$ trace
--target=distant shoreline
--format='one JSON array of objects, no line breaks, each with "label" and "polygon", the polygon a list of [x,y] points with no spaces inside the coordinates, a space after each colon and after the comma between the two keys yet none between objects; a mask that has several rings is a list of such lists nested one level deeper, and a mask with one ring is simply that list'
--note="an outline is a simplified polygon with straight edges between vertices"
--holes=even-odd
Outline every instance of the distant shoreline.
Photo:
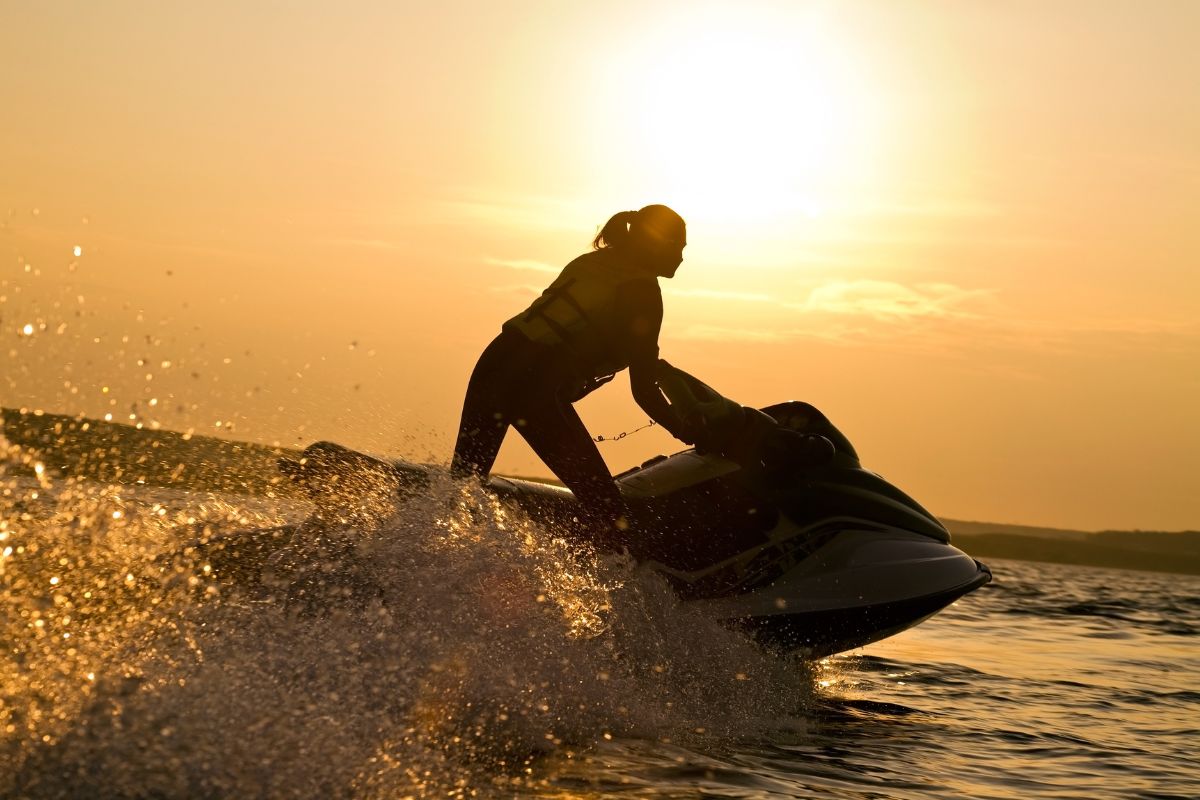
[{"label": "distant shoreline", "polygon": [[1200,575],[1200,531],[1171,532],[1107,531],[1095,533],[1076,532],[1081,538],[1057,538],[1026,536],[1001,532],[1008,526],[997,524],[993,533],[957,533],[954,520],[942,520],[952,534],[952,543],[979,559],[1000,558],[1074,565],[1141,570],[1182,574]]},{"label": "distant shoreline", "polygon": [[[53,473],[113,483],[136,484],[202,491],[227,492],[275,497],[297,496],[290,484],[275,471],[280,456],[299,457],[300,451],[164,430],[149,430],[137,426],[51,413],[0,409],[4,438],[24,451],[22,460],[7,464],[9,473],[34,475],[34,461]],[[974,556],[1200,575],[1200,531],[1086,531],[941,518],[955,543]]]}]

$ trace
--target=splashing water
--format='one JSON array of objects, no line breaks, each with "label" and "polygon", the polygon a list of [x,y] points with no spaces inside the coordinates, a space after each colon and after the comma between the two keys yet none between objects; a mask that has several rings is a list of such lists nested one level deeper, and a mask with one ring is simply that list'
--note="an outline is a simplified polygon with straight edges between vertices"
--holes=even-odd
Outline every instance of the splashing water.
[{"label": "splashing water", "polygon": [[814,676],[805,664],[766,654],[739,635],[689,612],[657,576],[621,557],[600,558],[501,506],[479,489],[443,479],[376,525],[293,542],[276,561],[275,592],[246,592],[227,584],[201,557],[167,559],[199,536],[302,520],[309,508],[300,502],[52,479],[40,470],[34,477],[6,477],[0,519],[0,638],[0,796],[465,796],[534,791],[543,783],[541,764],[566,760],[609,738],[629,737],[662,742],[745,735],[767,720],[793,715],[811,699]]}]

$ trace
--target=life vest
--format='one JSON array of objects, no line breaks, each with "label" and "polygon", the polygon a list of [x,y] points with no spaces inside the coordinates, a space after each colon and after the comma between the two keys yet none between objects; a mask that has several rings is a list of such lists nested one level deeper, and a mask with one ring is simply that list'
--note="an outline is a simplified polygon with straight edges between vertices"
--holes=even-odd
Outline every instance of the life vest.
[{"label": "life vest", "polygon": [[517,330],[531,341],[564,348],[588,377],[607,376],[628,367],[628,355],[613,345],[625,339],[624,332],[617,329],[621,316],[617,307],[618,292],[623,286],[638,281],[650,282],[657,290],[657,278],[613,253],[601,250],[583,255],[568,264],[553,283],[524,311],[504,323],[504,330]]}]

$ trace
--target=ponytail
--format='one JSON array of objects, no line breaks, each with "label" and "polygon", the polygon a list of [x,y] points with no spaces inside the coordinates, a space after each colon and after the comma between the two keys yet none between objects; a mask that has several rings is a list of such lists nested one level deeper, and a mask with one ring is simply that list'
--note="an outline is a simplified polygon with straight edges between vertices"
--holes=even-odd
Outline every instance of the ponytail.
[{"label": "ponytail", "polygon": [[619,248],[628,242],[630,234],[630,227],[639,213],[635,211],[622,211],[613,215],[594,238],[592,245],[595,250],[615,247]]}]

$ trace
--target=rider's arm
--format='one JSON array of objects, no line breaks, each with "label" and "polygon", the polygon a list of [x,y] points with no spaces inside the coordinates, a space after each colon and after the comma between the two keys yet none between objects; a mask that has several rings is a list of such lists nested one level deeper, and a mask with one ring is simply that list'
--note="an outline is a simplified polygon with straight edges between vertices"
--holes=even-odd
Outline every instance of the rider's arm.
[{"label": "rider's arm", "polygon": [[685,428],[677,413],[670,406],[657,384],[658,336],[661,326],[663,311],[661,295],[655,285],[635,284],[629,288],[623,300],[624,307],[629,311],[624,345],[629,356],[631,389],[635,400],[648,416],[674,436],[685,441]]},{"label": "rider's arm", "polygon": [[634,362],[630,367],[630,377],[632,392],[635,400],[651,419],[660,425],[676,438],[691,443],[686,435],[683,422],[667,402],[656,382],[656,360]]}]

